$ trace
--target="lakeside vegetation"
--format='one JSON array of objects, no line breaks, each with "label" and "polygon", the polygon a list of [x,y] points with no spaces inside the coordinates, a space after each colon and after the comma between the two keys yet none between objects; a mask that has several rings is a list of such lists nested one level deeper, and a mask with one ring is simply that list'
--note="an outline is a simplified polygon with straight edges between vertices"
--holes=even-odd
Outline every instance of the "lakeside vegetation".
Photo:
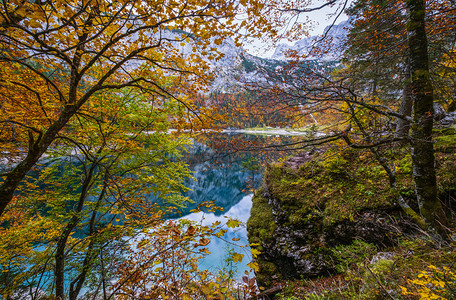
[{"label": "lakeside vegetation", "polygon": [[[266,287],[281,286],[283,290],[277,295],[277,299],[449,299],[456,297],[454,263],[455,256],[454,243],[437,240],[410,221],[397,202],[396,192],[390,188],[386,174],[369,151],[340,150],[334,145],[311,155],[301,156],[306,158],[297,164],[292,157],[270,165],[265,172],[263,187],[256,191],[250,218],[248,222],[249,241],[260,254],[256,260],[258,264],[257,281]],[[454,222],[456,216],[455,203],[455,172],[456,166],[454,158],[456,127],[436,130],[436,145],[437,175],[439,179],[439,197],[444,204],[449,219]],[[391,157],[395,157],[399,191],[409,204],[416,197],[411,179],[412,165],[405,149],[390,150]],[[301,269],[293,264],[293,253],[299,253],[309,264]]]},{"label": "lakeside vegetation", "polygon": [[[322,3],[298,0],[210,0],[166,1],[144,0],[31,1],[3,0],[0,11],[0,162],[8,162],[0,171],[0,296],[2,300],[153,299],[247,299],[262,297],[290,299],[451,299],[455,297],[456,159],[456,53],[454,36],[456,3],[452,0],[364,1],[327,0]],[[196,140],[209,152],[238,159],[238,172],[251,177],[237,193],[245,193],[258,186],[258,171],[265,167],[263,183],[255,193],[248,229],[250,244],[240,244],[239,238],[227,238],[227,230],[245,226],[232,215],[208,224],[198,220],[172,219],[192,200],[185,196],[192,178],[191,164],[208,157],[185,158]],[[255,40],[276,44],[284,39],[296,40],[307,35],[308,24],[303,15],[325,8],[333,8],[335,17],[345,12],[351,20],[337,46],[327,36],[301,42],[312,47],[284,53],[288,60],[279,61],[251,56],[240,47]],[[221,270],[201,269],[199,263],[207,255],[212,238],[229,244]],[[189,211],[205,216],[221,209],[209,198]],[[266,136],[266,142],[258,136],[233,138],[218,133],[231,127]],[[230,270],[242,260],[248,260],[248,269],[239,281]],[[211,192],[195,189],[198,196],[210,198]],[[248,151],[256,156],[244,158],[237,153]],[[230,162],[214,161],[217,165],[230,168]],[[216,179],[206,188],[215,190]],[[225,80],[218,90],[213,84]]]}]

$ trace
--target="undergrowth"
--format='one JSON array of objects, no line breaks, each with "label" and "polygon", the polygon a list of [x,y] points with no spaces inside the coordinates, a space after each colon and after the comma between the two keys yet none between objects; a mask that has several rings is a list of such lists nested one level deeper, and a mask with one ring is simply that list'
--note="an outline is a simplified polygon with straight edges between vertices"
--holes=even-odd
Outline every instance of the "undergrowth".
[{"label": "undergrowth", "polygon": [[400,240],[398,245],[377,253],[375,246],[358,240],[351,245],[339,246],[333,250],[341,260],[336,265],[336,269],[342,273],[333,276],[311,279],[305,279],[286,282],[282,291],[277,298],[282,300],[303,299],[315,300],[320,299],[352,299],[356,300],[379,299],[456,299],[456,244],[437,247],[432,240],[421,237],[408,237]]}]

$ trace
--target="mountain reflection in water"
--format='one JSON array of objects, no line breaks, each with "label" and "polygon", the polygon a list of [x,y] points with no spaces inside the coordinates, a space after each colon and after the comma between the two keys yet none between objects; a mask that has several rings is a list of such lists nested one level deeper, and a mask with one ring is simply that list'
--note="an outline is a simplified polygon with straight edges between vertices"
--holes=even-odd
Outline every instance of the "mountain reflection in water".
[{"label": "mountain reflection in water", "polygon": [[[284,144],[297,138],[282,136],[281,137],[257,136],[242,134],[229,135],[225,134],[213,134],[210,138],[206,136],[196,140],[186,157],[194,176],[195,180],[189,180],[186,185],[192,190],[184,194],[193,201],[187,204],[186,208],[181,209],[180,217],[206,225],[219,221],[223,224],[230,217],[246,223],[249,217],[252,204],[252,190],[261,184],[261,175],[264,165],[290,152],[264,151],[255,151],[251,149],[260,149],[272,143],[277,144]],[[234,267],[235,278],[240,278],[244,271],[248,269],[247,265],[251,260],[249,247],[241,248],[226,242],[234,239],[240,239],[235,244],[242,245],[248,245],[247,232],[245,225],[238,228],[223,228],[228,231],[222,239],[213,237],[207,248],[211,253],[200,263],[200,268],[215,272],[226,266],[226,260],[231,249],[245,255],[242,262]],[[198,212],[190,214],[190,210],[195,209],[200,203],[211,201],[224,210],[211,213]],[[245,163],[252,159],[258,163],[259,168],[248,168]],[[177,218],[178,214],[170,217]]]}]

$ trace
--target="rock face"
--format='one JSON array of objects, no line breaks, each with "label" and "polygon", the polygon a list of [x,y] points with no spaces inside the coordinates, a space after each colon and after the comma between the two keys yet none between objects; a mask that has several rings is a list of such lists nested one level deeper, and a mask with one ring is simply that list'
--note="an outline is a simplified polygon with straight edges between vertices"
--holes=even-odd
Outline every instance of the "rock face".
[{"label": "rock face", "polygon": [[[255,193],[250,219],[247,225],[249,240],[261,253],[257,258],[260,270],[256,272],[257,280],[261,286],[270,287],[277,281],[284,279],[299,279],[331,274],[335,272],[337,261],[332,252],[335,246],[351,244],[356,239],[376,245],[379,250],[394,243],[394,237],[402,232],[410,232],[413,227],[394,203],[393,198],[389,194],[379,201],[362,201],[364,192],[357,197],[353,192],[359,192],[349,176],[338,174],[330,164],[324,172],[317,165],[313,166],[313,174],[305,171],[312,166],[312,156],[320,153],[315,154],[304,153],[283,163],[270,166],[266,172],[263,187]],[[330,187],[317,188],[314,183],[320,184],[329,180]],[[347,207],[345,195],[349,198],[355,198],[352,207]],[[366,195],[370,195],[374,185],[367,189]],[[304,165],[297,169],[297,160]],[[381,180],[380,185],[387,187],[387,183]],[[346,185],[346,191],[340,190]]]}]

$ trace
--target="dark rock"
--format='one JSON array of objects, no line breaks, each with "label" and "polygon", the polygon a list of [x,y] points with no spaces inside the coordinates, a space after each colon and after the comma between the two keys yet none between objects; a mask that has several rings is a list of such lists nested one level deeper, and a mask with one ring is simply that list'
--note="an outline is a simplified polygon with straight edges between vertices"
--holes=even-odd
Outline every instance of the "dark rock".
[{"label": "dark rock", "polygon": [[[287,221],[287,211],[280,205],[280,201],[270,197],[268,202],[272,210],[274,221],[277,226],[273,234],[273,241],[264,244],[261,259],[274,263],[281,279],[294,279],[314,277],[334,273],[334,259],[331,255],[330,247],[343,244],[349,244],[355,239],[360,239],[366,242],[374,244],[380,249],[390,245],[394,243],[394,235],[413,230],[411,225],[407,220],[393,221],[391,215],[401,216],[401,210],[397,208],[362,212],[353,220],[345,220],[328,226],[324,226],[321,218],[313,218],[311,222],[303,222],[297,225],[290,225]],[[267,286],[273,283],[259,281],[260,285]],[[271,196],[266,191],[263,196]]]}]

